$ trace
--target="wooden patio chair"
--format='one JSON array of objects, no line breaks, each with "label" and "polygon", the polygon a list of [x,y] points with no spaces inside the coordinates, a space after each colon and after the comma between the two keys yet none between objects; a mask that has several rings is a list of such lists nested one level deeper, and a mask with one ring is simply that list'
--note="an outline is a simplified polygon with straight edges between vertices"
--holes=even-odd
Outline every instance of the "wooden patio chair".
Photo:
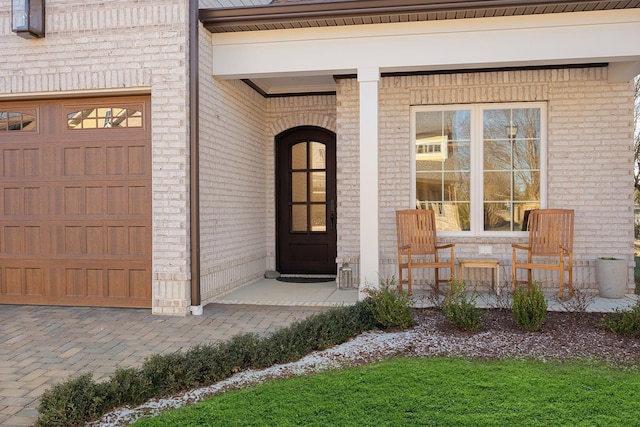
[{"label": "wooden patio chair", "polygon": [[[568,280],[569,296],[573,295],[572,279],[573,247],[574,211],[565,209],[539,209],[530,211],[528,222],[529,240],[528,246],[512,244],[512,287],[514,291],[518,283],[532,283],[532,269],[549,270],[556,270],[559,274],[559,297],[563,299],[565,283],[565,272],[568,273]],[[528,270],[527,281],[518,281],[516,276],[518,268]],[[526,262],[519,262],[516,255],[519,249],[527,252]],[[544,260],[533,260],[544,256]]]},{"label": "wooden patio chair", "polygon": [[[401,292],[404,281],[403,276],[403,269],[407,269],[408,275],[407,281],[409,294],[412,294],[412,268],[435,268],[435,285],[438,290],[440,282],[448,282],[450,279],[439,279],[439,268],[449,268],[452,280],[455,274],[454,263],[454,244],[437,245],[435,215],[433,210],[426,210],[416,209],[414,210],[402,210],[396,211],[397,238],[398,244],[398,263],[399,277],[398,288]],[[440,261],[438,251],[445,249],[450,249],[450,260]]]}]

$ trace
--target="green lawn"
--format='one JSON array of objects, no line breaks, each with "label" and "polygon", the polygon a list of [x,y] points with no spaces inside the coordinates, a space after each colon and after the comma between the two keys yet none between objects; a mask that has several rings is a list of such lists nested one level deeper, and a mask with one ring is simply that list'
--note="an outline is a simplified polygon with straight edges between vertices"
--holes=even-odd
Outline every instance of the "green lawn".
[{"label": "green lawn", "polygon": [[445,425],[468,426],[627,426],[640,425],[640,370],[616,370],[598,363],[574,362],[561,364],[526,361],[491,361],[483,362],[444,358],[400,358],[352,369],[266,383],[260,386],[221,394],[199,404],[168,412],[158,417],[140,421],[135,426],[396,426],[441,426]]}]

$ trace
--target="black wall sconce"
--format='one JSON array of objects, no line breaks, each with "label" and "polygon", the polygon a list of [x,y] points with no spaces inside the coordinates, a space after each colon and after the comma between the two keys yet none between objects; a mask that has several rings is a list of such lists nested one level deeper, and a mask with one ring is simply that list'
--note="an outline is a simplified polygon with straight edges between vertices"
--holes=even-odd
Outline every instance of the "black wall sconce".
[{"label": "black wall sconce", "polygon": [[45,36],[45,0],[12,0],[11,19],[12,27],[12,31],[21,37],[26,38],[41,38]]}]

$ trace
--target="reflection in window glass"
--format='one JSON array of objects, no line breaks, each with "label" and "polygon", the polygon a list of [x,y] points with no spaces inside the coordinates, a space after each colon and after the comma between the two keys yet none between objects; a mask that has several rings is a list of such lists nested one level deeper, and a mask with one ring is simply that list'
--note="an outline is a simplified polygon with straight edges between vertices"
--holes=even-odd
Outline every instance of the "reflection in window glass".
[{"label": "reflection in window glass", "polygon": [[326,145],[321,143],[312,141],[304,141],[291,146],[291,169],[290,173],[291,187],[292,218],[291,231],[296,232],[327,232],[326,183]]},{"label": "reflection in window glass", "polygon": [[543,131],[544,104],[540,103],[522,103],[518,104],[501,104],[446,106],[425,106],[413,107],[412,123],[415,160],[415,190],[416,208],[435,210],[438,230],[445,231],[471,231],[475,234],[485,231],[521,231],[525,211],[540,208],[544,174],[541,154],[544,150]]},{"label": "reflection in window glass", "polygon": [[438,229],[454,231],[470,230],[469,208],[470,204],[470,110],[459,110],[455,111],[416,111],[416,133],[415,137],[416,163],[416,207],[435,210]]},{"label": "reflection in window glass", "polygon": [[314,204],[309,207],[311,207],[311,231],[322,232],[327,231],[326,222],[326,204]]},{"label": "reflection in window glass", "polygon": [[89,108],[72,112],[67,115],[67,127],[70,129],[95,129],[118,128],[137,128],[142,127],[142,114],[141,110],[131,109],[120,107],[99,107],[95,108]]},{"label": "reflection in window glass", "polygon": [[326,169],[326,147],[324,144],[316,142],[310,142],[310,153],[311,157],[310,161],[311,165],[311,169]]},{"label": "reflection in window glass", "polygon": [[296,170],[303,169],[307,168],[307,142],[302,142],[294,145],[292,148],[291,156],[292,160],[292,169]]},{"label": "reflection in window glass", "polygon": [[310,175],[311,179],[310,180],[312,187],[311,189],[310,200],[314,202],[324,202],[326,199],[326,172],[311,172]]},{"label": "reflection in window glass", "polygon": [[307,207],[306,203],[301,205],[292,205],[292,211],[291,230],[294,232],[307,232]]},{"label": "reflection in window glass", "polygon": [[520,108],[510,109],[484,109],[483,119],[484,199],[484,229],[488,231],[516,231],[521,230],[525,210],[535,209],[540,206],[540,108]]},{"label": "reflection in window glass", "polygon": [[292,172],[291,182],[292,194],[291,196],[292,202],[307,202],[307,172]]},{"label": "reflection in window glass", "polygon": [[0,132],[5,131],[19,131],[28,132],[37,130],[36,113],[36,109],[28,109],[30,110],[16,111],[0,111]]}]

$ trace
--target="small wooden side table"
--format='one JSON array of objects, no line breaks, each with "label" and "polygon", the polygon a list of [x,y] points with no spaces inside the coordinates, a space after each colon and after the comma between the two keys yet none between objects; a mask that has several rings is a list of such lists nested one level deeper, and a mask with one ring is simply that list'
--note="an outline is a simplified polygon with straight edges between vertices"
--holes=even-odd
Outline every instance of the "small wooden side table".
[{"label": "small wooden side table", "polygon": [[459,259],[459,276],[461,280],[464,280],[464,268],[492,268],[492,285],[493,285],[497,295],[500,295],[500,260],[495,258],[489,258],[480,257],[476,258],[463,258]]}]

